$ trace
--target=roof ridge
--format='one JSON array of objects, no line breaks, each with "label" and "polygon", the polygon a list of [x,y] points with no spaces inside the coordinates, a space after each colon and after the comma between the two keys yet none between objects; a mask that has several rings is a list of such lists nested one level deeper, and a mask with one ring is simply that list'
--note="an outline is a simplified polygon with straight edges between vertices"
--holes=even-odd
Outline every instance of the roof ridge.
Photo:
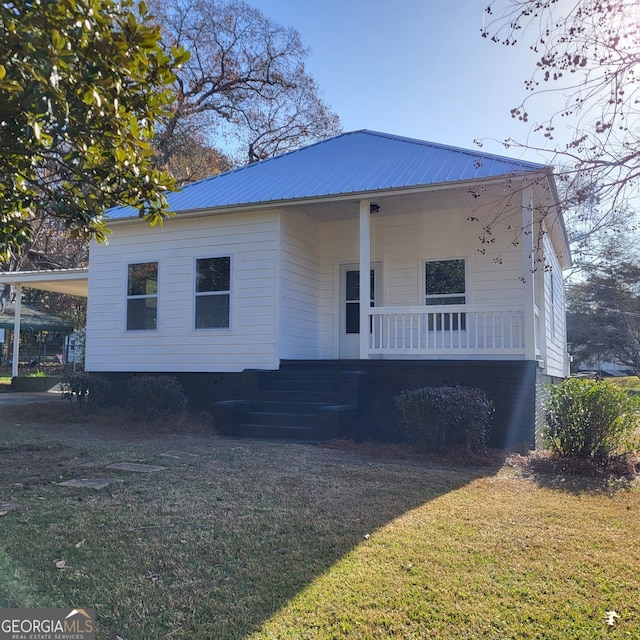
[{"label": "roof ridge", "polygon": [[443,150],[447,150],[457,152],[475,157],[482,157],[526,165],[539,168],[545,168],[547,165],[519,159],[494,153],[471,149],[463,147],[430,141],[371,130],[364,129],[347,133],[365,133],[401,142],[412,143],[421,146],[426,146]]},{"label": "roof ridge", "polygon": [[289,151],[262,160],[237,167],[221,173],[210,176],[194,182],[188,183],[179,189],[183,191],[215,179],[219,177],[245,171],[254,167],[263,166],[293,154],[324,145],[340,138],[360,134],[364,134],[412,144],[420,146],[452,151],[476,158],[480,158],[510,162],[515,162],[535,168],[542,169],[545,165],[491,153],[488,153],[440,143],[367,129],[361,129],[341,133]]}]

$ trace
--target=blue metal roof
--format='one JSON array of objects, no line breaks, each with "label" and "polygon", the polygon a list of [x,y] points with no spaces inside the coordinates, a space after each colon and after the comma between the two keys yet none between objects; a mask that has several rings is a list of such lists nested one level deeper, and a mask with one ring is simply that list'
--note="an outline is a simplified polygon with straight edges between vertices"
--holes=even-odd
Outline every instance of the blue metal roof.
[{"label": "blue metal roof", "polygon": [[[546,166],[495,155],[367,130],[361,130],[340,135],[282,155],[252,164],[187,185],[179,191],[169,195],[169,208],[175,212],[208,209],[363,193],[465,181],[543,170]],[[108,211],[107,216],[111,219],[134,217],[139,214],[132,207],[117,207]]]}]

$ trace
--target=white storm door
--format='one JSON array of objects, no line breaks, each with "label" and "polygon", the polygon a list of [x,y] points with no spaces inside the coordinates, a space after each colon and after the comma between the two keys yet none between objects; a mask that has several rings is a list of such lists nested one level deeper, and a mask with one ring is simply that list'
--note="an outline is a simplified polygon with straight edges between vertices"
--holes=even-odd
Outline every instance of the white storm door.
[{"label": "white storm door", "polygon": [[[358,264],[342,264],[340,268],[340,284],[339,357],[343,359],[358,359],[360,355],[360,329],[359,325],[360,319],[359,294],[360,274]],[[371,281],[371,306],[376,306],[379,302],[380,263],[372,263],[370,275]]]}]

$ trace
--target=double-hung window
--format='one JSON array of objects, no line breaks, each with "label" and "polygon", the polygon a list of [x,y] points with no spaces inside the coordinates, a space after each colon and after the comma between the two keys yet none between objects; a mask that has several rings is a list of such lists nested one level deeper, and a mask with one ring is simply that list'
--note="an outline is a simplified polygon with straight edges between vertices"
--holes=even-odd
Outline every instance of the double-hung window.
[{"label": "double-hung window", "polygon": [[231,257],[221,257],[196,259],[195,315],[195,329],[222,328],[229,328],[230,322]]},{"label": "double-hung window", "polygon": [[[460,305],[466,303],[466,265],[464,259],[450,259],[448,260],[435,260],[425,262],[425,305]],[[457,312],[453,311],[429,315],[429,330],[466,330],[466,314]]]},{"label": "double-hung window", "polygon": [[147,262],[145,263],[128,264],[127,303],[126,326],[127,331],[146,330],[157,330],[158,274],[158,262]]}]

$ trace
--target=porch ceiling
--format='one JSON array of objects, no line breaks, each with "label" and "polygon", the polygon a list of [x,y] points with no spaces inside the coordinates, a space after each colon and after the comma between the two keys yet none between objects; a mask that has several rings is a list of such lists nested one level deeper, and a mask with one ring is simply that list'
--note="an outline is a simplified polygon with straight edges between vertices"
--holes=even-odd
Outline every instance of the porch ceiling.
[{"label": "porch ceiling", "polygon": [[[332,220],[357,217],[359,210],[358,203],[364,199],[376,204],[380,207],[379,215],[388,215],[414,213],[426,213],[451,209],[466,209],[471,213],[479,207],[492,206],[504,213],[512,207],[518,216],[522,203],[522,188],[525,184],[519,184],[515,179],[507,182],[483,182],[467,183],[454,187],[447,185],[425,189],[413,189],[362,193],[311,201],[298,200],[280,204],[281,209],[291,207],[303,211],[317,220]],[[538,185],[533,186],[541,203],[549,195]]]},{"label": "porch ceiling", "polygon": [[304,203],[297,201],[292,206],[303,211],[315,219],[322,221],[350,218],[358,216],[360,200],[367,199],[376,204],[380,207],[380,215],[419,213],[462,207],[469,207],[475,205],[474,200],[467,189],[438,189],[427,193],[423,192],[392,193],[376,195],[372,193],[341,199],[334,199]]},{"label": "porch ceiling", "polygon": [[80,269],[71,269],[51,271],[36,271],[4,272],[0,273],[0,283],[4,284],[19,285],[26,287],[83,297],[88,297],[88,268],[82,268]]}]

